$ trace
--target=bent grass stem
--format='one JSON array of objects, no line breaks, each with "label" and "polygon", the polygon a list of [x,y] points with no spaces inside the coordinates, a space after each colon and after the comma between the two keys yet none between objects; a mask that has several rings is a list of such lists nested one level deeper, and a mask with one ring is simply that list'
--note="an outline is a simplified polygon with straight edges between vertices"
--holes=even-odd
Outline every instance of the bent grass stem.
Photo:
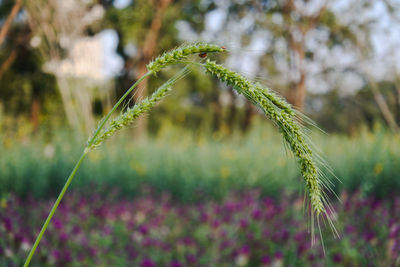
[{"label": "bent grass stem", "polygon": [[87,154],[90,152],[91,146],[102,129],[111,116],[119,106],[137,86],[137,85],[147,77],[153,74],[153,71],[149,71],[135,82],[125,93],[113,107],[100,123],[98,127],[92,137],[88,142],[85,148],[76,164],[67,180],[57,198],[51,209],[49,214],[46,219],[37,237],[23,266],[28,267],[31,260],[42,238],[64,195],[66,191],[70,185],[76,173]]},{"label": "bent grass stem", "polygon": [[45,232],[51,220],[55,213],[57,208],[61,201],[65,193],[72,181],[77,171],[86,155],[87,155],[88,151],[85,150],[81,155],[70,175],[67,180],[52,208],[36,239],[34,244],[31,249],[29,254],[23,266],[26,267],[28,266]]}]

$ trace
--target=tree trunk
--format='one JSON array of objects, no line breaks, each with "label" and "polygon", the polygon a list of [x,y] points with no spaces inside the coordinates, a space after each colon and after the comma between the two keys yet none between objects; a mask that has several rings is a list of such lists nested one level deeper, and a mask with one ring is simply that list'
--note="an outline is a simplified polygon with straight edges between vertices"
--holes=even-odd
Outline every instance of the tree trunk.
[{"label": "tree trunk", "polygon": [[40,107],[40,103],[38,98],[34,96],[32,101],[31,110],[31,119],[34,131],[37,131],[39,127],[39,121]]},{"label": "tree trunk", "polygon": [[400,85],[398,81],[395,85],[396,89],[396,118],[397,124],[400,125]]},{"label": "tree trunk", "polygon": [[250,128],[254,113],[254,108],[253,104],[249,101],[246,101],[245,112],[244,119],[243,117],[242,125],[241,130],[242,128],[243,133],[246,133]]},{"label": "tree trunk", "polygon": [[23,0],[16,0],[16,1],[11,11],[0,30],[0,47],[4,41],[6,36],[13,21],[15,17],[18,13],[21,7],[22,1]]},{"label": "tree trunk", "polygon": [[17,55],[17,52],[15,48],[9,55],[5,61],[4,61],[0,67],[0,81],[2,77],[2,76],[6,71],[12,64],[15,60]]},{"label": "tree trunk", "polygon": [[229,128],[230,134],[232,134],[234,130],[234,128],[237,112],[237,108],[235,104],[236,95],[235,95],[233,90],[229,90],[230,98],[229,110],[229,114],[227,119],[227,123]]},{"label": "tree trunk", "polygon": [[392,131],[396,133],[399,132],[399,128],[396,123],[395,119],[388,106],[382,94],[381,94],[377,85],[372,79],[370,79],[370,83],[372,92],[375,100],[385,120]]},{"label": "tree trunk", "polygon": [[304,107],[304,103],[306,94],[306,89],[305,85],[306,79],[306,73],[304,65],[305,54],[303,44],[295,42],[291,37],[290,40],[290,46],[294,53],[293,57],[296,64],[295,64],[300,75],[298,82],[292,83],[289,89],[289,93],[287,97],[289,102],[298,110],[303,111]]}]

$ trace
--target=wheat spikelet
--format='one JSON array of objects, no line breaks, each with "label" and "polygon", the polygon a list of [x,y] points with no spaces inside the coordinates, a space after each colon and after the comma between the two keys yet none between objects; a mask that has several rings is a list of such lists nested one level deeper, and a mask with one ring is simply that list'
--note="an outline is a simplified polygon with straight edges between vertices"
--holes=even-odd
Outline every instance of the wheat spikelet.
[{"label": "wheat spikelet", "polygon": [[[266,88],[263,87],[259,84],[254,84],[243,76],[209,60],[204,65],[206,72],[216,76],[220,80],[233,87],[238,93],[242,94],[261,109],[266,115],[270,119],[275,123],[283,135],[284,139],[293,153],[296,157],[299,164],[302,175],[305,181],[311,207],[311,223],[314,227],[314,216],[316,216],[319,227],[319,218],[321,214],[325,214],[333,230],[334,227],[329,218],[327,210],[331,209],[328,202],[324,191],[327,187],[325,180],[326,177],[321,176],[319,170],[313,157],[313,153],[299,124],[295,118],[296,113],[287,102]],[[314,233],[312,228],[312,238],[314,241]]]},{"label": "wheat spikelet", "polygon": [[167,95],[173,85],[179,80],[189,73],[187,66],[185,68],[178,72],[174,77],[170,79],[162,85],[150,96],[145,98],[131,108],[127,108],[127,110],[109,123],[109,127],[101,131],[100,133],[89,148],[90,149],[97,147],[104,141],[112,136],[119,130],[131,124],[141,115],[147,112],[157,104],[161,100]]},{"label": "wheat spikelet", "polygon": [[[148,72],[137,81],[134,85],[130,87],[121,99],[115,104],[113,108],[100,123],[98,127],[88,141],[85,151],[89,151],[93,148],[97,146],[103,141],[114,134],[115,131],[124,127],[127,122],[136,119],[141,114],[147,111],[153,106],[150,106],[159,100],[152,102],[156,98],[146,98],[140,105],[136,105],[129,113],[124,114],[125,117],[120,117],[116,120],[112,121],[109,128],[105,131],[103,128],[111,115],[122,102],[145,77],[156,74],[164,68],[174,64],[183,63],[187,63],[185,61],[189,55],[198,53],[221,52],[225,51],[225,48],[217,45],[204,43],[198,42],[200,43],[188,44],[184,45],[165,53],[154,60],[147,65]],[[173,83],[171,79],[166,85]],[[157,97],[154,93],[152,97]],[[159,88],[163,90],[167,88]],[[157,90],[156,92],[162,92]]]},{"label": "wheat spikelet", "polygon": [[162,69],[170,65],[179,63],[190,55],[192,54],[205,53],[218,52],[222,52],[226,50],[225,48],[217,45],[204,43],[196,43],[192,44],[187,44],[165,53],[154,60],[147,65],[147,69],[155,73],[159,72]]}]

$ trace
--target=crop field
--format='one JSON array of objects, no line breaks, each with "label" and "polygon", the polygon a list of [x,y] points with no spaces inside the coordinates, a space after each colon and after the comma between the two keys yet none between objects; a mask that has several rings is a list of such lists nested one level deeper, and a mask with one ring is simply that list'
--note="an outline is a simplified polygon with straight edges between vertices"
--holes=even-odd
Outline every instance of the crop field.
[{"label": "crop field", "polygon": [[[341,202],[332,194],[331,201],[336,211],[332,217],[340,235],[339,239],[335,238],[327,225],[322,227],[326,255],[324,255],[318,233],[316,243],[312,248],[307,216],[304,211],[301,175],[296,171],[294,159],[287,156],[279,136],[266,127],[256,129],[244,138],[219,139],[196,137],[181,139],[178,131],[139,143],[127,140],[128,136],[117,138],[91,155],[74,182],[71,191],[62,202],[31,266],[125,266],[129,264],[136,266],[256,266],[368,266],[372,261],[374,266],[396,266],[400,259],[400,199],[396,193],[399,189],[397,175],[400,165],[396,155],[400,147],[396,138],[384,132],[362,133],[354,139],[337,135],[318,135],[314,138],[325,152],[327,159],[342,182],[335,182],[335,189]],[[9,142],[5,136],[2,143],[9,156],[1,158],[1,183],[2,197],[0,203],[0,262],[2,266],[17,266],[21,265],[71,166],[76,152],[74,138],[61,134],[62,138],[48,142],[40,136],[21,144]],[[32,141],[35,145],[29,151],[25,149]]]},{"label": "crop field", "polygon": [[[249,191],[238,194],[231,194],[220,201],[206,201],[195,204],[187,204],[173,201],[168,194],[159,195],[147,189],[142,196],[133,198],[115,198],[115,192],[110,192],[108,196],[95,194],[89,195],[76,191],[68,195],[58,211],[31,266],[140,266],[144,267],[159,266],[360,266],[397,266],[400,259],[400,197],[395,196],[389,200],[378,200],[370,197],[365,199],[358,194],[341,194],[342,204],[336,204],[335,223],[340,234],[340,239],[334,239],[329,229],[324,229],[323,236],[325,243],[326,255],[324,255],[320,242],[311,247],[310,234],[307,229],[307,222],[302,213],[303,199],[283,196],[276,200],[269,197],[263,197],[256,191]],[[0,211],[0,234],[3,238],[0,243],[0,266],[20,266],[52,203],[52,200],[20,199],[14,195],[2,200]]]}]

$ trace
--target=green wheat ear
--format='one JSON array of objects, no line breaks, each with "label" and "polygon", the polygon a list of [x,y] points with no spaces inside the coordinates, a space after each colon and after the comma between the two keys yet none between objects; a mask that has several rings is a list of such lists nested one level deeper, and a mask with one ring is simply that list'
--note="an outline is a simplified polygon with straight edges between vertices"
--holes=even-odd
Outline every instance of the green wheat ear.
[{"label": "green wheat ear", "polygon": [[147,65],[148,72],[133,84],[118,101],[107,115],[101,121],[99,125],[91,137],[51,209],[35,241],[25,262],[24,267],[28,266],[58,206],[87,154],[94,148],[113,135],[119,130],[129,125],[139,116],[148,111],[167,94],[175,82],[186,75],[188,71],[186,67],[155,91],[151,96],[136,104],[133,108],[129,108],[123,113],[112,121],[107,128],[103,129],[113,113],[138,85],[142,81],[147,77],[156,74],[164,68],[177,63],[191,63],[204,67],[207,72],[217,77],[222,81],[233,87],[236,91],[245,96],[265,113],[276,125],[283,135],[286,142],[296,157],[306,184],[311,207],[311,222],[312,238],[314,242],[314,217],[316,217],[318,225],[320,216],[325,214],[332,229],[337,233],[327,211],[331,209],[325,194],[326,189],[330,190],[329,181],[317,167],[315,155],[310,147],[308,140],[301,126],[296,119],[297,114],[287,102],[268,89],[253,83],[241,75],[213,62],[208,60],[205,64],[185,61],[189,55],[200,53],[222,52],[226,49],[217,45],[202,43],[184,45],[162,55]]},{"label": "green wheat ear", "polygon": [[189,55],[194,54],[203,53],[222,52],[226,50],[225,48],[217,45],[204,43],[198,42],[200,43],[189,44],[181,46],[171,51],[167,52],[153,60],[152,62],[147,65],[147,69],[156,73],[162,69],[170,65],[179,63],[186,59]]},{"label": "green wheat ear", "polygon": [[233,87],[239,93],[243,95],[262,110],[268,118],[273,121],[283,135],[285,141],[297,159],[303,177],[305,182],[311,207],[310,213],[311,217],[312,242],[314,242],[314,221],[316,217],[319,230],[319,219],[321,215],[326,215],[322,217],[327,219],[334,233],[338,234],[330,218],[329,212],[333,212],[325,192],[331,190],[328,179],[318,168],[311,146],[307,141],[307,137],[298,121],[296,119],[296,113],[292,107],[283,99],[279,97],[269,89],[253,83],[241,75],[226,68],[212,61],[208,60],[202,66],[205,68],[206,72],[216,77],[220,80]]},{"label": "green wheat ear", "polygon": [[189,73],[187,66],[170,79],[162,85],[149,97],[144,98],[143,100],[136,104],[131,108],[127,108],[127,110],[116,118],[111,121],[108,128],[102,130],[96,138],[93,143],[89,149],[97,147],[103,142],[107,139],[114,135],[117,131],[132,124],[139,116],[149,111],[161,100],[166,96],[176,82],[185,76]]}]

